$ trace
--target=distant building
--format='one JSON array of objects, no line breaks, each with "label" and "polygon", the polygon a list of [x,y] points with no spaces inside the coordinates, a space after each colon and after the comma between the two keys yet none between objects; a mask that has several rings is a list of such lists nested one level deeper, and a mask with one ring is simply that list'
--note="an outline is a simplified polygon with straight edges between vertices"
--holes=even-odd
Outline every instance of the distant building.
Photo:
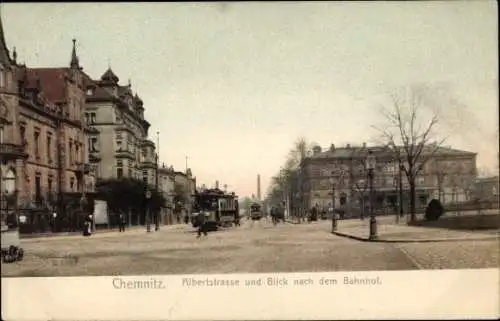
[{"label": "distant building", "polygon": [[175,185],[175,172],[173,166],[167,167],[163,164],[158,170],[158,189],[165,199],[166,203],[162,211],[161,215],[163,224],[174,224],[175,220],[174,213],[174,207]]},{"label": "distant building", "polygon": [[[366,145],[337,147],[332,144],[330,148],[323,152],[320,146],[314,148],[312,155],[306,157],[300,166],[297,182],[291,193],[295,198],[295,203],[301,204],[303,208],[310,208],[316,205],[323,208],[334,206],[353,209],[368,206],[369,192],[367,173],[365,166],[366,158],[370,149],[376,157],[376,167],[374,171],[374,208],[391,208],[396,209],[398,205],[399,165],[396,159],[385,147],[379,146],[367,147]],[[439,198],[445,203],[470,199],[473,183],[476,177],[476,153],[444,147],[439,147],[436,153],[430,154],[429,149],[425,149],[420,159],[429,158],[424,167],[419,173],[416,180],[417,206],[425,205],[432,198]],[[404,194],[403,202],[408,204],[409,186],[404,173],[401,175]],[[336,192],[332,196],[332,186]]]},{"label": "distant building", "polygon": [[[193,177],[192,174],[191,169],[187,168],[186,173],[178,171],[174,171],[174,184],[180,185],[185,194],[186,203],[183,205],[187,215],[191,214],[192,210],[193,197],[195,193],[196,189],[196,177]],[[175,190],[175,185],[174,188]]]},{"label": "distant building", "polygon": [[480,200],[484,201],[497,202],[498,204],[500,192],[499,187],[499,176],[493,176],[495,177],[479,178],[474,182],[473,194],[474,198]]}]

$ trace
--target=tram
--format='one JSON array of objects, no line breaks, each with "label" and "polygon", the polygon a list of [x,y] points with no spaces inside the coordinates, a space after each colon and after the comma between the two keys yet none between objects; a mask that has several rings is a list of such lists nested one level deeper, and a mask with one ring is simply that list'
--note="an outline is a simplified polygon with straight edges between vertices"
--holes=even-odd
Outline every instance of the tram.
[{"label": "tram", "polygon": [[250,206],[250,218],[253,220],[258,220],[262,219],[263,215],[262,207],[261,204],[253,202]]},{"label": "tram", "polygon": [[220,227],[227,227],[239,223],[239,213],[238,198],[233,191],[233,193],[227,193],[218,189],[206,189],[208,190],[197,191],[194,196],[193,213],[191,219],[192,227],[198,227],[196,217],[198,215],[206,215],[206,222],[208,229],[213,231],[218,229]]}]

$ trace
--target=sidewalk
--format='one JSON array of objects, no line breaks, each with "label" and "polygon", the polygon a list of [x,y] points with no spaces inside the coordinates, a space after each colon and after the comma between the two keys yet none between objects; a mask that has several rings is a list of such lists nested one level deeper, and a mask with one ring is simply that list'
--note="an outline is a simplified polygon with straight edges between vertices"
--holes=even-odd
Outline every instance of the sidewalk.
[{"label": "sidewalk", "polygon": [[[21,234],[20,238],[25,240],[36,239],[54,238],[71,237],[82,236],[82,231],[78,231],[76,232],[62,232],[54,233],[50,232],[44,233]],[[146,226],[136,226],[126,227],[125,232],[119,232],[119,228],[109,229],[99,229],[93,233],[91,237],[94,236],[104,236],[116,234],[130,234],[130,232],[137,232],[146,231]],[[165,229],[170,230],[174,230],[181,229],[185,227],[185,225],[179,224],[173,225],[164,225],[160,226],[160,232]],[[155,232],[155,226],[151,224],[151,232]]]},{"label": "sidewalk", "polygon": [[334,235],[354,239],[359,241],[370,242],[399,243],[414,243],[437,242],[471,241],[499,239],[499,230],[477,232],[473,231],[461,231],[421,227],[414,227],[403,224],[381,224],[377,224],[377,239],[373,240],[369,240],[369,220],[365,220],[363,224],[359,224],[355,226],[343,226],[339,223],[337,231],[333,232]]}]

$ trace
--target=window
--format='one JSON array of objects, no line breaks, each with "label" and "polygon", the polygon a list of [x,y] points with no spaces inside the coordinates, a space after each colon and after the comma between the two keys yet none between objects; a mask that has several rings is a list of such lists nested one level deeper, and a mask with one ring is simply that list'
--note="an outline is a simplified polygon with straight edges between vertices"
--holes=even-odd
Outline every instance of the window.
[{"label": "window", "polygon": [[122,151],[123,147],[122,141],[121,140],[117,140],[116,143],[117,147],[117,151]]},{"label": "window", "polygon": [[98,152],[98,141],[97,137],[90,137],[88,141],[89,141],[89,147],[88,145],[89,153],[93,153]]},{"label": "window", "polygon": [[123,176],[123,169],[122,167],[118,167],[117,170],[117,178],[122,178]]},{"label": "window", "polygon": [[38,202],[42,201],[41,200],[41,177],[40,173],[36,173],[35,176],[35,200]]},{"label": "window", "polygon": [[52,135],[51,133],[47,133],[47,139],[46,143],[47,153],[47,157],[48,163],[52,163],[53,159],[52,158]]},{"label": "window", "polygon": [[148,185],[149,181],[148,176],[148,172],[147,170],[143,170],[142,172],[143,180],[144,184],[147,185]]},{"label": "window", "polygon": [[21,125],[20,128],[20,135],[21,141],[23,144],[27,141],[26,138],[26,130],[25,126]]},{"label": "window", "polygon": [[128,169],[128,177],[132,177],[132,169],[130,166]]},{"label": "window", "polygon": [[88,88],[86,92],[86,95],[89,96],[93,95],[94,91],[93,88]]},{"label": "window", "polygon": [[6,70],[0,69],[0,88],[5,88],[6,86],[6,75],[5,71]]},{"label": "window", "polygon": [[91,112],[90,115],[90,124],[95,124],[96,122],[96,114],[95,112]]},{"label": "window", "polygon": [[70,180],[70,190],[73,191],[74,187],[75,180],[74,177],[71,177]]},{"label": "window", "polygon": [[0,143],[3,143],[4,139],[4,127],[2,126],[0,126]]},{"label": "window", "polygon": [[40,158],[39,138],[40,134],[39,130],[35,130],[34,135],[35,152],[35,156],[37,159]]},{"label": "window", "polygon": [[75,142],[75,154],[76,154],[75,158],[78,163],[79,161],[79,147],[80,143],[79,142]]},{"label": "window", "polygon": [[53,192],[52,191],[53,183],[53,177],[49,176],[48,178],[47,185],[49,193]]},{"label": "window", "polygon": [[133,142],[132,137],[129,136],[127,140],[127,150],[130,150],[128,151],[133,152]]},{"label": "window", "polygon": [[69,157],[69,161],[70,165],[73,165],[73,143],[71,139],[70,140],[68,144],[68,148],[69,152],[68,151]]}]

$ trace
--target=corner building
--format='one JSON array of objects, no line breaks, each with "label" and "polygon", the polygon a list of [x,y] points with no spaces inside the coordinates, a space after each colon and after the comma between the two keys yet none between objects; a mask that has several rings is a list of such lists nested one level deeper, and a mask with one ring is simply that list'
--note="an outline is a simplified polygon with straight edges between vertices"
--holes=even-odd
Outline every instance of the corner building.
[{"label": "corner building", "polygon": [[43,68],[30,68],[16,62],[17,55],[14,51],[11,59],[5,43],[2,26],[0,21],[0,55],[1,59],[0,78],[0,101],[2,113],[0,117],[2,137],[0,155],[2,162],[2,188],[9,187],[9,195],[2,195],[2,209],[16,207],[27,213],[28,222],[41,228],[49,222],[50,211],[58,211],[58,218],[68,227],[78,223],[73,216],[70,200],[94,191],[95,181],[88,165],[87,139],[88,131],[84,121],[85,92],[83,71],[79,64],[74,41],[69,67]]}]

